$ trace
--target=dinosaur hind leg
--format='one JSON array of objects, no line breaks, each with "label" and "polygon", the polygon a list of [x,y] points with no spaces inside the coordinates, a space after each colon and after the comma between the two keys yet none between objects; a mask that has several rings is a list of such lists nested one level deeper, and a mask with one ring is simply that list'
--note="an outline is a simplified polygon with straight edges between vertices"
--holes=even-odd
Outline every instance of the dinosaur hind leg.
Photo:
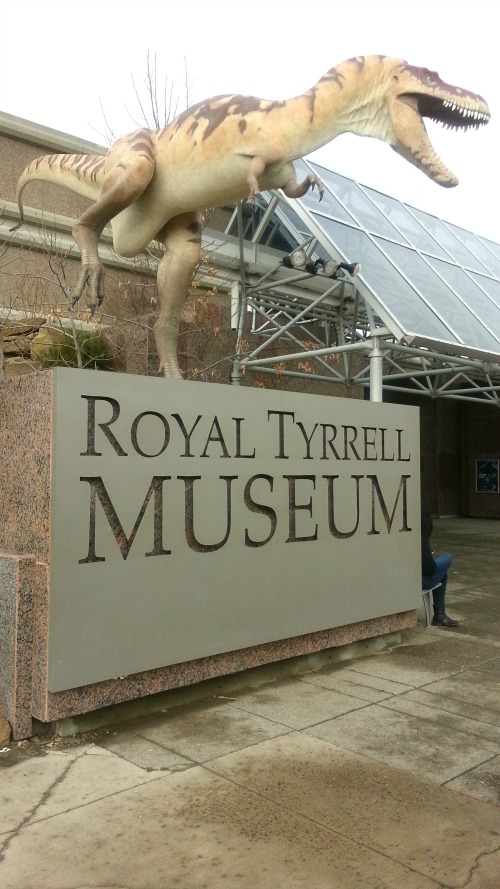
[{"label": "dinosaur hind leg", "polygon": [[146,130],[140,130],[127,139],[121,140],[112,147],[107,158],[105,175],[102,190],[98,201],[81,215],[72,231],[73,236],[81,252],[81,271],[74,291],[70,296],[73,305],[79,300],[86,287],[88,288],[87,303],[92,312],[102,302],[104,274],[98,251],[98,242],[104,228],[116,215],[137,200],[147,187],[154,173],[155,162],[150,133]]},{"label": "dinosaur hind leg", "polygon": [[173,218],[155,238],[165,246],[166,251],[159,265],[157,279],[160,301],[160,315],[154,326],[155,341],[160,362],[160,369],[166,378],[183,379],[178,365],[177,348],[181,313],[192,279],[193,272],[200,260],[201,254],[201,234],[202,226],[201,215],[197,213],[186,213]]}]

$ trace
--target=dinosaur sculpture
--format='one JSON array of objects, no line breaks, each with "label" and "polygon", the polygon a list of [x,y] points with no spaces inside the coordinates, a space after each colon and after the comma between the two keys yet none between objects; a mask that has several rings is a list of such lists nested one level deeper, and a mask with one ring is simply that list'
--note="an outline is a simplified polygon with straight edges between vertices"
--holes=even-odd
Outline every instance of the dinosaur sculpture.
[{"label": "dinosaur sculpture", "polygon": [[480,96],[443,82],[435,72],[409,65],[405,61],[382,56],[354,57],[332,68],[305,94],[280,102],[236,95],[218,96],[191,107],[158,132],[141,129],[116,141],[105,157],[61,154],[40,157],[32,162],[20,177],[17,190],[21,225],[23,221],[22,192],[29,181],[37,179],[59,184],[96,202],[79,217],[72,234],[81,252],[82,269],[72,299],[74,305],[88,286],[87,304],[93,311],[103,298],[103,268],[98,255],[98,241],[105,226],[111,221],[115,251],[125,257],[134,257],[154,239],[164,245],[165,251],[157,272],[161,309],[154,331],[161,369],[166,377],[182,378],[177,361],[177,342],[181,312],[201,250],[201,210],[246,198],[251,201],[260,190],[281,188],[288,197],[297,198],[317,186],[321,200],[322,184],[313,174],[298,183],[292,162],[347,132],[380,139],[443,187],[453,187],[459,182],[434,152],[422,118],[430,118],[452,128],[476,128],[490,120],[488,106]]}]

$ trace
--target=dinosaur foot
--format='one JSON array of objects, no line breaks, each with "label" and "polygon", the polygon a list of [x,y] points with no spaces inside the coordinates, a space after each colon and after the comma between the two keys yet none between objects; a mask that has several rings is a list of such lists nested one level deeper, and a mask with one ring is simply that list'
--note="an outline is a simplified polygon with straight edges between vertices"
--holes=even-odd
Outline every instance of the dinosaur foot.
[{"label": "dinosaur foot", "polygon": [[[98,298],[94,300],[89,297],[85,302],[86,308],[92,318],[95,314],[95,313],[102,303],[102,299]],[[68,301],[68,307],[71,312],[76,307],[80,299],[81,294],[77,293],[73,295],[65,288],[65,294]]]},{"label": "dinosaur foot", "polygon": [[171,361],[165,361],[160,364],[159,373],[163,375],[165,379],[183,380],[184,378],[178,366],[177,362]]}]

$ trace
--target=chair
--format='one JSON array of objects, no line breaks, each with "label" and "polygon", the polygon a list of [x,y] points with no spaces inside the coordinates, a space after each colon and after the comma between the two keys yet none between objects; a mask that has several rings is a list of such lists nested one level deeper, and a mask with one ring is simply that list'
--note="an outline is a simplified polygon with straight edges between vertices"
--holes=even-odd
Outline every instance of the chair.
[{"label": "chair", "polygon": [[438,583],[432,587],[424,590],[422,590],[422,597],[426,620],[426,626],[429,627],[431,626],[431,604],[430,600],[432,591],[441,585]]}]

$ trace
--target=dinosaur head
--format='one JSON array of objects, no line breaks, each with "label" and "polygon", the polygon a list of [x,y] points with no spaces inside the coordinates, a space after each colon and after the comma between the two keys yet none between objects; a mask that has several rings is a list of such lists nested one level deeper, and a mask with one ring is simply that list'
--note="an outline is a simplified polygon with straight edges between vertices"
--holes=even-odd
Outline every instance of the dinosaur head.
[{"label": "dinosaur head", "polygon": [[459,180],[443,163],[433,148],[424,123],[425,118],[442,123],[444,127],[463,130],[478,127],[487,123],[490,116],[488,106],[482,97],[467,90],[443,82],[437,73],[410,65],[400,60],[385,58],[381,60],[385,85],[385,107],[388,113],[386,121],[387,131],[383,138],[399,154],[422,171],[434,181],[444,187],[455,187]]}]

